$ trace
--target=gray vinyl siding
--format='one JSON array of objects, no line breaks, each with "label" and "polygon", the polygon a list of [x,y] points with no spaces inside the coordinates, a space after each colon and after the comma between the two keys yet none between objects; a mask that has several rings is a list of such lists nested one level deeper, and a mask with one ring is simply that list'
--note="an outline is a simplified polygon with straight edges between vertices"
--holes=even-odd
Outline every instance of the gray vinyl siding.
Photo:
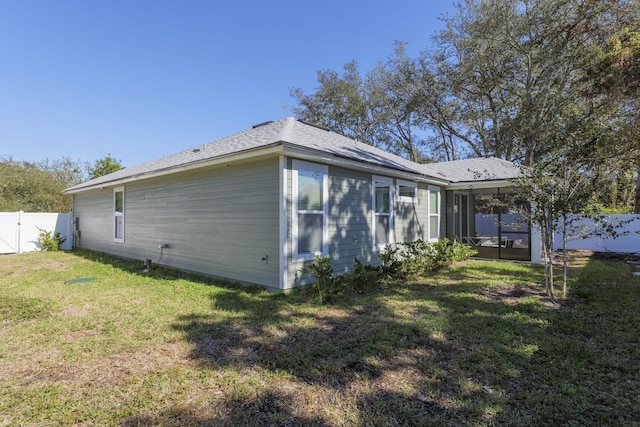
[{"label": "gray vinyl siding", "polygon": [[329,252],[333,261],[334,270],[338,275],[352,269],[356,258],[364,264],[378,263],[377,253],[373,253],[372,208],[372,178],[370,174],[340,168],[332,167],[329,170]]},{"label": "gray vinyl siding", "polygon": [[398,243],[409,242],[417,240],[428,240],[429,210],[429,196],[427,184],[419,183],[417,190],[417,199],[416,203],[401,201],[396,197],[394,208],[394,223],[395,241]]},{"label": "gray vinyl siding", "polygon": [[[277,159],[202,169],[132,183],[125,186],[125,243],[112,242],[113,201],[112,189],[98,190],[74,195],[74,215],[80,218],[81,247],[141,260],[148,258],[163,265],[243,282],[259,284],[271,288],[279,288],[279,169]],[[168,244],[169,248],[160,250],[159,244]],[[267,262],[261,260],[266,254]]]},{"label": "gray vinyl siding", "polygon": [[114,207],[113,204],[113,188],[94,190],[89,191],[79,194],[73,196],[73,207],[74,217],[79,219],[78,228],[80,235],[76,242],[78,247],[116,254],[124,256],[125,252],[119,252],[122,245],[113,242]]},{"label": "gray vinyl siding", "polygon": [[[379,264],[379,251],[373,247],[372,210],[372,174],[335,167],[329,167],[329,216],[328,220],[329,250],[335,274],[340,274],[352,270],[356,258],[364,264]],[[429,208],[428,184],[418,183],[417,203],[411,203],[394,200],[394,230],[396,242],[407,242],[419,239],[428,240]],[[300,269],[308,262],[293,259],[291,255],[291,229],[292,211],[289,203],[287,223],[287,235],[289,251],[286,256],[287,262],[287,288],[309,284],[314,279],[300,273]],[[291,173],[288,172],[287,193],[291,195]],[[441,235],[445,223],[443,211],[441,209]],[[292,164],[290,159],[287,163],[287,170],[291,170]],[[440,201],[444,204],[444,193]],[[395,186],[397,181],[393,180]]]},{"label": "gray vinyl siding", "polygon": [[[371,174],[330,166],[328,174],[329,192],[329,210],[328,227],[329,241],[328,250],[333,262],[334,273],[340,274],[352,269],[355,257],[365,264],[378,263],[378,258],[372,247],[371,217],[372,213],[372,178]],[[292,246],[291,221],[294,221],[291,203],[287,204],[287,238],[289,251],[286,255],[287,265],[287,279],[286,288],[309,284],[313,280],[309,276],[300,274],[300,270],[307,262],[292,258]],[[287,173],[287,194],[291,195],[292,188],[291,173]],[[288,159],[287,168],[291,172],[292,164],[291,159]]]}]

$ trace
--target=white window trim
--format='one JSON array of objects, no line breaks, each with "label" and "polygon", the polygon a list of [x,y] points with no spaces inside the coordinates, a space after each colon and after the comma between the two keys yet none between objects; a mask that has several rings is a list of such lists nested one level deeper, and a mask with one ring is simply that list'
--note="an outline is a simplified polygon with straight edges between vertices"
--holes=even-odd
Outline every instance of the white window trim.
[{"label": "white window trim", "polygon": [[385,249],[386,244],[379,244],[376,241],[376,223],[377,225],[376,216],[378,215],[376,212],[376,183],[388,184],[390,194],[389,203],[389,233],[387,237],[388,242],[387,244],[392,244],[395,242],[394,233],[394,190],[393,179],[386,177],[374,175],[372,179],[372,242],[374,251],[381,251]]},{"label": "white window trim", "polygon": [[[292,234],[293,258],[296,260],[314,260],[316,255],[323,256],[328,255],[328,197],[329,193],[328,186],[328,166],[299,160],[293,159],[292,164],[292,216],[291,220],[292,228]],[[313,253],[298,253],[298,216],[300,212],[298,209],[298,169],[312,170],[322,173],[323,208],[322,211],[323,216],[322,223],[322,251]],[[301,211],[311,213],[320,213],[320,211]]]},{"label": "white window trim", "polygon": [[[429,227],[428,231],[427,240],[431,242],[438,241],[440,238],[441,214],[442,209],[441,204],[441,191],[439,187],[429,186],[428,188],[429,192],[428,203],[428,208],[429,218],[428,225]],[[432,239],[431,234],[431,217],[438,217],[437,233],[437,237]],[[431,214],[431,193],[437,193],[437,214]]]},{"label": "white window trim", "polygon": [[[125,214],[126,210],[125,203],[125,191],[124,187],[117,187],[113,189],[112,204],[113,213],[112,220],[112,231],[113,241],[119,243],[124,243],[125,235]],[[122,225],[123,224],[122,234],[122,238],[116,238],[116,223],[115,219],[118,215],[123,217]],[[118,192],[122,192],[122,213],[116,212],[116,195]]]},{"label": "white window trim", "polygon": [[[418,188],[417,183],[409,181],[397,180],[396,185],[396,190],[398,197],[398,201],[408,203],[415,203],[414,204],[418,202]],[[400,196],[400,188],[401,186],[413,188],[414,190],[414,197]]]}]

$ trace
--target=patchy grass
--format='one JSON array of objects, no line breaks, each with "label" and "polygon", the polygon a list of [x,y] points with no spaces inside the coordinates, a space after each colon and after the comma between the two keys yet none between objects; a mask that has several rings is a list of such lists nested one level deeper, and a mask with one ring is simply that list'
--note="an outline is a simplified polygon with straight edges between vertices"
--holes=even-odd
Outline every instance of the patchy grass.
[{"label": "patchy grass", "polygon": [[[523,264],[470,261],[428,278],[344,296],[332,305],[316,306],[307,291],[275,295],[257,288],[246,288],[160,268],[144,275],[141,264],[90,252],[47,252],[0,256],[0,425],[400,425],[634,425],[640,417],[640,346],[640,280],[632,277],[629,266],[618,261],[584,257],[573,260],[570,297],[558,307],[545,300],[540,267]],[[89,276],[95,281],[71,284],[65,282]]]}]

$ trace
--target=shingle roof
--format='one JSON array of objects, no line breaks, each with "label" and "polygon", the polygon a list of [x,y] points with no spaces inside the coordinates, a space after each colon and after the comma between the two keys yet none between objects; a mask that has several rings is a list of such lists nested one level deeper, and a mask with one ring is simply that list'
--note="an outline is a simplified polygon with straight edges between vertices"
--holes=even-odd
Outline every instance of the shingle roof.
[{"label": "shingle roof", "polygon": [[433,178],[446,182],[472,181],[486,178],[480,177],[472,178],[469,170],[487,171],[498,179],[514,177],[505,171],[512,164],[498,159],[475,159],[424,165],[416,163],[328,130],[289,117],[281,120],[257,125],[252,128],[176,154],[132,166],[69,188],[64,192],[73,192],[98,186],[112,184],[123,180],[142,179],[147,175],[177,170],[189,166],[196,167],[209,161],[227,156],[253,152],[284,144],[345,159]]},{"label": "shingle roof", "polygon": [[421,165],[421,170],[428,175],[440,177],[455,183],[462,182],[505,180],[514,179],[520,176],[521,172],[520,167],[511,162],[493,157],[486,158],[478,158],[427,164]]}]

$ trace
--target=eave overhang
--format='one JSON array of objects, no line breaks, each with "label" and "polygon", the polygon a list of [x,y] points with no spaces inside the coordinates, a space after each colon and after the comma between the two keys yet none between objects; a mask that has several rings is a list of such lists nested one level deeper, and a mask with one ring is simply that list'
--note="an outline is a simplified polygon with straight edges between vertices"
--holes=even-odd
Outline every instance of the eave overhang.
[{"label": "eave overhang", "polygon": [[91,190],[112,188],[130,183],[173,174],[197,169],[265,158],[283,156],[324,163],[330,165],[336,166],[409,180],[442,186],[450,185],[450,181],[402,169],[354,159],[341,155],[313,149],[285,142],[277,142],[265,146],[208,159],[201,160],[147,172],[132,175],[117,179],[102,181],[98,183],[85,185],[81,184],[62,191],[63,194],[74,194]]},{"label": "eave overhang", "polygon": [[497,188],[512,187],[517,185],[513,180],[505,179],[497,179],[495,180],[475,181],[455,182],[451,183],[447,186],[447,190],[463,190],[482,189]]}]

